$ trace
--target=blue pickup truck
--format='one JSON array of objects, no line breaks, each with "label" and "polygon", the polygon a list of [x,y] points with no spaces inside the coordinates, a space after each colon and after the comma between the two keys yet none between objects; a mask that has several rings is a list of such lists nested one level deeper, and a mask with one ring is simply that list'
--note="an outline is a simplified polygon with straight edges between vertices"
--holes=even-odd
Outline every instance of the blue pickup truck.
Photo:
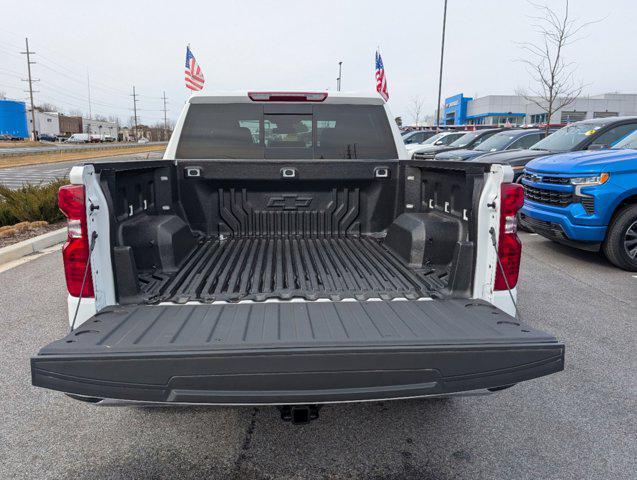
[{"label": "blue pickup truck", "polygon": [[637,271],[637,130],[618,142],[611,149],[573,152],[541,157],[528,163],[521,180],[525,190],[525,202],[520,214],[520,220],[523,226],[557,242],[592,251],[602,250],[607,258],[618,267],[631,271]]}]

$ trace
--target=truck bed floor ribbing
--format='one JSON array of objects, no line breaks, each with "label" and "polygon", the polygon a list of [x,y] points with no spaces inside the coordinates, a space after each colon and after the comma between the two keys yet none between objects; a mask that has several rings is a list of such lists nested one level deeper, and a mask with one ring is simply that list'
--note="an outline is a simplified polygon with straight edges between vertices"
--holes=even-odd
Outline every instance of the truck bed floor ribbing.
[{"label": "truck bed floor ribbing", "polygon": [[308,299],[329,298],[336,300],[347,297],[362,299],[377,297],[388,299],[398,297],[415,298],[426,296],[439,285],[429,272],[410,269],[375,239],[364,237],[271,237],[231,237],[226,239],[212,238],[202,243],[178,272],[170,275],[161,273],[140,275],[144,295],[153,301],[171,301],[182,303],[192,300],[210,301],[221,300],[233,301],[247,299],[260,301],[270,298],[285,298],[300,297]]}]

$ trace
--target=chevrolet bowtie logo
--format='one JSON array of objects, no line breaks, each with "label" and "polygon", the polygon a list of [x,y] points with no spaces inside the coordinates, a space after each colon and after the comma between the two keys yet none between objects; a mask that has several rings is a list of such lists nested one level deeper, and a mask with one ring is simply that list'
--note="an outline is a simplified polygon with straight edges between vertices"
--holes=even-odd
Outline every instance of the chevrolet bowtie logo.
[{"label": "chevrolet bowtie logo", "polygon": [[301,208],[307,208],[311,203],[313,197],[301,196],[294,194],[283,194],[285,195],[269,197],[267,204],[268,208],[288,210],[297,210]]}]

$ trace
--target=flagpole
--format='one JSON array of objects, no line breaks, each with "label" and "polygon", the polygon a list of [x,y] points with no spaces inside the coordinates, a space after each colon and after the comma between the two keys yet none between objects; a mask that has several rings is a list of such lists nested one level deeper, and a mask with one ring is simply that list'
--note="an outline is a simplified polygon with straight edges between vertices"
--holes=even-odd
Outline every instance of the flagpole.
[{"label": "flagpole", "polygon": [[445,0],[444,3],[443,21],[441,46],[440,67],[439,75],[438,96],[436,114],[436,131],[439,131],[440,119],[440,114],[441,92],[442,82],[443,64],[444,54],[445,32],[446,26],[447,4],[447,0]]}]

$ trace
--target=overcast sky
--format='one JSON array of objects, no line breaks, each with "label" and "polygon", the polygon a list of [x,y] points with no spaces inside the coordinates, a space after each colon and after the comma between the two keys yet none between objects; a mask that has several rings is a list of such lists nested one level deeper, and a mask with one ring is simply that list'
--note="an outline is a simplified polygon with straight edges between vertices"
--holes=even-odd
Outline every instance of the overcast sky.
[{"label": "overcast sky", "polygon": [[[33,74],[42,81],[37,85],[36,103],[51,102],[63,111],[78,110],[88,112],[86,73],[90,73],[93,114],[116,115],[127,123],[132,106],[129,95],[133,84],[137,86],[141,123],[152,123],[162,118],[160,98],[164,89],[169,99],[169,117],[175,119],[188,94],[182,81],[187,42],[205,73],[207,91],[240,89],[307,90],[336,89],[337,61],[343,61],[342,90],[374,91],[374,51],[379,45],[386,69],[392,112],[410,121],[410,104],[416,95],[423,97],[427,114],[434,110],[436,102],[443,0],[411,1],[247,1],[119,1],[94,2],[67,0],[53,4],[49,1],[3,2],[0,35],[0,90],[12,98],[26,99],[19,77],[26,77],[26,61],[19,53],[28,35],[31,49],[35,51]],[[443,98],[463,91],[466,95],[513,94],[516,87],[528,85],[523,64],[514,61],[523,54],[515,42],[537,39],[526,15],[534,13],[531,6],[523,0],[448,0],[448,11]],[[588,27],[585,37],[566,51],[567,59],[578,64],[577,77],[587,84],[586,94],[610,92],[637,93],[637,57],[635,42],[636,0],[571,0],[572,15],[585,21],[605,18],[602,22]],[[561,6],[561,0],[550,0],[555,7]]]}]

